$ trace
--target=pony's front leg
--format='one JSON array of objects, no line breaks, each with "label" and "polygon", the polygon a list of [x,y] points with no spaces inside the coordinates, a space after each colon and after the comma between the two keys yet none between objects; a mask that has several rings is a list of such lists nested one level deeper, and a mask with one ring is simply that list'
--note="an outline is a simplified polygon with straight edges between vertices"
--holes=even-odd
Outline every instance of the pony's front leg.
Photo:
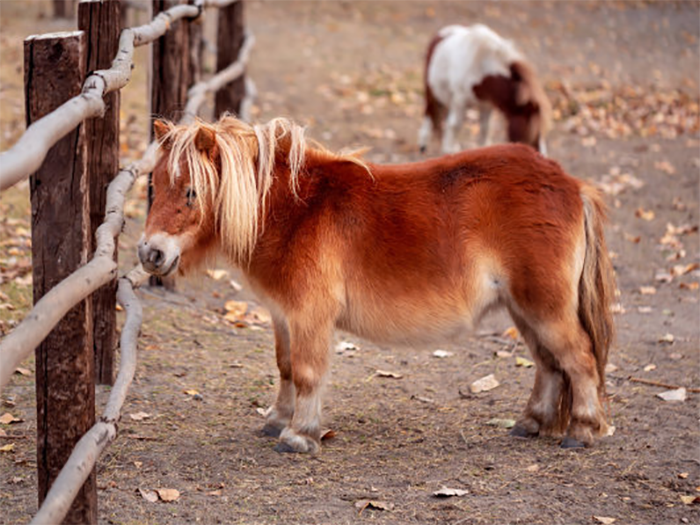
[{"label": "pony's front leg", "polygon": [[292,377],[295,393],[295,408],[290,424],[282,430],[276,450],[280,452],[291,452],[314,453],[320,449],[321,425],[322,389],[328,366],[328,356],[332,323],[318,322],[318,319],[308,319],[303,322],[290,322],[290,350]]},{"label": "pony's front leg", "polygon": [[292,379],[292,370],[290,356],[290,342],[289,329],[285,319],[273,318],[273,324],[275,339],[275,348],[277,365],[280,375],[280,384],[276,400],[266,413],[266,422],[262,432],[266,435],[278,437],[283,429],[289,424],[294,413],[295,389]]},{"label": "pony's front leg", "polygon": [[460,147],[457,141],[457,136],[462,126],[464,120],[466,109],[466,101],[461,100],[454,98],[451,104],[445,124],[445,131],[443,136],[442,151],[446,154],[460,152]]}]

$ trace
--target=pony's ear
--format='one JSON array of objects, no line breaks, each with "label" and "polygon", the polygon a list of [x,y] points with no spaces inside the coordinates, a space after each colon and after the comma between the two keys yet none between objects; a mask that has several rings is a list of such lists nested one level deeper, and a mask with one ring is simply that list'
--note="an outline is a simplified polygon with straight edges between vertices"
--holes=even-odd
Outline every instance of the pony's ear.
[{"label": "pony's ear", "polygon": [[203,126],[199,128],[199,129],[195,137],[194,142],[196,148],[200,151],[209,152],[213,149],[216,144],[216,133],[213,129]]},{"label": "pony's ear", "polygon": [[171,145],[169,140],[165,140],[165,138],[172,129],[172,125],[168,122],[163,120],[158,119],[154,121],[154,132],[156,140],[160,143],[162,148],[169,149]]}]

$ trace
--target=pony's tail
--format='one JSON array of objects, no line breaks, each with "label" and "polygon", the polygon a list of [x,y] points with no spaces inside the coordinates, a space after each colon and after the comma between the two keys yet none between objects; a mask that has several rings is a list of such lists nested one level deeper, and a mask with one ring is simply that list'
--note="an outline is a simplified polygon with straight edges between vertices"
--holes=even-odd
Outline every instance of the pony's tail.
[{"label": "pony's tail", "polygon": [[614,326],[611,306],[615,293],[615,280],[613,267],[605,243],[603,228],[606,217],[605,206],[598,190],[589,184],[584,184],[581,189],[581,197],[583,202],[585,231],[585,254],[582,274],[579,285],[579,319],[591,341],[592,351],[596,361],[598,376],[598,393],[601,400],[605,400],[605,370],[609,350],[614,337]]}]

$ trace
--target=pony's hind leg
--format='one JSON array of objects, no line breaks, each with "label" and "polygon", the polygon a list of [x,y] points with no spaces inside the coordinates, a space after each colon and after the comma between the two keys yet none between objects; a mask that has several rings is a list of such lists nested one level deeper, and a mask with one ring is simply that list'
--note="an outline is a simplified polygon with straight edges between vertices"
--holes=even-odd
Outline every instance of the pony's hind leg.
[{"label": "pony's hind leg", "polygon": [[566,429],[569,417],[569,407],[567,378],[558,367],[556,361],[548,350],[539,343],[535,332],[526,323],[511,312],[517,326],[530,350],[536,365],[534,386],[523,414],[511,431],[511,435],[519,437],[550,436],[560,436]]},{"label": "pony's hind leg", "polygon": [[263,434],[275,437],[279,436],[281,432],[290,422],[294,413],[295,389],[292,379],[292,369],[290,355],[290,339],[288,326],[285,320],[274,318],[273,323],[275,338],[275,348],[277,365],[280,375],[280,384],[276,400],[272,406],[266,411],[266,423],[262,430]]},{"label": "pony's hind leg", "polygon": [[592,444],[595,436],[605,434],[607,427],[599,394],[601,390],[595,357],[592,352],[590,339],[580,324],[578,317],[572,314],[547,323],[530,324],[529,344],[538,363],[540,378],[536,380],[534,389],[523,416],[515,426],[521,431],[537,430],[539,434],[557,435],[560,431],[566,429],[566,436],[562,443],[563,448],[580,447]]},{"label": "pony's hind leg", "polygon": [[290,452],[313,453],[320,449],[321,426],[322,388],[328,366],[328,355],[332,322],[319,322],[319,318],[300,321],[290,321],[290,353],[291,375],[295,393],[294,412],[291,420],[280,434],[280,441],[275,449],[280,452]]}]

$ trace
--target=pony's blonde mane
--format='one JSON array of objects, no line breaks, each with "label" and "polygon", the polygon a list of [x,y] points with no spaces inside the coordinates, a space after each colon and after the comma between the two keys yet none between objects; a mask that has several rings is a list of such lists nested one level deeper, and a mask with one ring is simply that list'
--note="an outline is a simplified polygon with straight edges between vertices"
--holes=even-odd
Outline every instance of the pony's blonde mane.
[{"label": "pony's blonde mane", "polygon": [[[237,264],[245,264],[249,261],[261,230],[269,193],[274,179],[277,153],[281,151],[287,154],[289,174],[289,192],[298,199],[299,178],[303,171],[308,152],[312,152],[318,157],[352,162],[370,171],[358,153],[333,153],[318,143],[305,137],[305,128],[285,118],[275,118],[265,124],[251,125],[226,114],[218,122],[209,124],[198,119],[194,124],[175,126],[161,139],[161,143],[169,144],[168,168],[172,184],[181,174],[181,167],[186,166],[191,178],[191,186],[196,194],[196,201],[203,216],[209,211],[213,211],[220,230],[222,247],[228,256]],[[202,151],[197,147],[196,138],[203,128],[215,136],[215,146],[210,151]],[[205,209],[211,205],[213,210]]]}]

